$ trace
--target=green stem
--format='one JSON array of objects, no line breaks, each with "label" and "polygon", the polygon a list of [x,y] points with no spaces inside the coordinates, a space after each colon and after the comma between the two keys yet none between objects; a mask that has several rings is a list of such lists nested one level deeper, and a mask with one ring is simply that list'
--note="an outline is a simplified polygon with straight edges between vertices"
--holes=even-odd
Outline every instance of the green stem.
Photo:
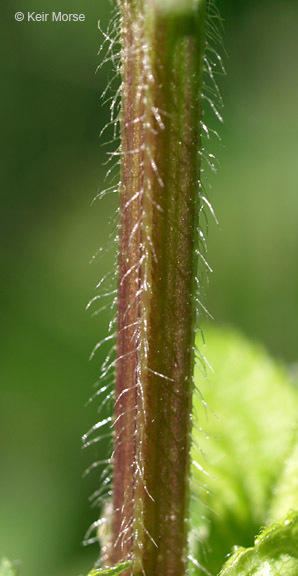
[{"label": "green stem", "polygon": [[120,4],[122,40],[122,76],[123,80],[121,134],[122,147],[117,359],[115,423],[113,514],[113,542],[111,561],[115,563],[128,558],[133,559],[133,576],[184,576],[186,569],[187,553],[188,488],[190,468],[190,449],[195,306],[194,299],[198,244],[197,236],[199,204],[198,196],[201,105],[202,66],[205,20],[205,1],[165,2],[154,0],[122,0]]}]

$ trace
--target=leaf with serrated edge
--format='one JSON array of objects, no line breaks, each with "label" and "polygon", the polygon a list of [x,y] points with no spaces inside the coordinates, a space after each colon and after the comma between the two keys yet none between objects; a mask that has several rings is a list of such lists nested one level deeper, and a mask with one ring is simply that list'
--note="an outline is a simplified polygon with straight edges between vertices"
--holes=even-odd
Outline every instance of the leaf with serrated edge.
[{"label": "leaf with serrated edge", "polygon": [[297,576],[298,572],[298,514],[293,512],[287,518],[282,524],[277,524],[265,529],[256,539],[254,548],[245,549],[241,548],[236,551],[228,561],[219,575],[222,576]]}]

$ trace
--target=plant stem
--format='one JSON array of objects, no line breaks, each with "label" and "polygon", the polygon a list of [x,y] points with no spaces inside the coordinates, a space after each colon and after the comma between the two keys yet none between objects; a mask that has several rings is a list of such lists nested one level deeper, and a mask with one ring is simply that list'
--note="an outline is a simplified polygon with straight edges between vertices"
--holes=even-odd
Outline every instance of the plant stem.
[{"label": "plant stem", "polygon": [[197,266],[199,197],[198,192],[201,106],[202,60],[204,46],[205,0],[180,2],[155,0],[120,0],[122,52],[121,183],[117,359],[115,417],[113,516],[113,544],[110,561],[116,563],[127,558],[133,559],[133,576],[183,576],[186,570],[187,548],[188,487],[190,470],[190,451],[194,330],[195,320],[195,279]]}]

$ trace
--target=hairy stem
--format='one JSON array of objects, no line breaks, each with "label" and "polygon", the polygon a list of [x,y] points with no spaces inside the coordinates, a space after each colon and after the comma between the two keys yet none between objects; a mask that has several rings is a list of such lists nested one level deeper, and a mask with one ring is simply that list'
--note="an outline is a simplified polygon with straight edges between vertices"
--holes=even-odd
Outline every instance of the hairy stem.
[{"label": "hairy stem", "polygon": [[122,52],[121,183],[117,359],[115,417],[113,516],[113,543],[110,562],[115,563],[128,558],[133,560],[133,576],[183,576],[186,570],[187,550],[188,484],[189,480],[195,304],[194,300],[198,245],[197,235],[199,206],[198,184],[200,175],[199,155],[200,139],[202,64],[205,23],[205,1],[119,0],[121,15]]}]

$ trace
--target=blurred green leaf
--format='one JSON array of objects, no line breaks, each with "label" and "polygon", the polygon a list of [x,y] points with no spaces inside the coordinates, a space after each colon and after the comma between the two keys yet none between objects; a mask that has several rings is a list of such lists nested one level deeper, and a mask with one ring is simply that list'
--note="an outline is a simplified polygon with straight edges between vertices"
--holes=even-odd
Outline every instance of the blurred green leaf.
[{"label": "blurred green leaf", "polygon": [[[205,330],[207,344],[205,353],[214,370],[214,374],[210,374],[208,380],[204,379],[197,368],[195,376],[199,393],[194,401],[195,418],[199,424],[194,433],[193,460],[194,485],[193,489],[194,499],[191,510],[192,523],[201,545],[193,544],[192,553],[198,561],[212,573],[218,573],[226,557],[234,545],[251,547],[261,527],[267,524],[272,494],[280,479],[280,471],[284,469],[284,463],[291,449],[297,415],[298,399],[297,390],[290,380],[283,366],[272,360],[262,348],[229,329]],[[202,353],[202,344],[197,340],[197,347]],[[288,513],[288,507],[283,516]]]},{"label": "blurred green leaf", "polygon": [[282,524],[271,526],[263,531],[257,538],[253,548],[237,550],[229,560],[219,576],[264,576],[268,575],[273,576],[297,576],[298,572],[298,514],[291,514]]},{"label": "blurred green leaf", "polygon": [[17,572],[15,567],[7,558],[3,557],[0,562],[0,576],[17,576]]},{"label": "blurred green leaf", "polygon": [[296,432],[293,445],[291,448],[290,454],[286,461],[283,472],[274,491],[273,497],[271,505],[270,518],[270,522],[280,522],[290,510],[294,510],[298,511],[298,435]]}]

